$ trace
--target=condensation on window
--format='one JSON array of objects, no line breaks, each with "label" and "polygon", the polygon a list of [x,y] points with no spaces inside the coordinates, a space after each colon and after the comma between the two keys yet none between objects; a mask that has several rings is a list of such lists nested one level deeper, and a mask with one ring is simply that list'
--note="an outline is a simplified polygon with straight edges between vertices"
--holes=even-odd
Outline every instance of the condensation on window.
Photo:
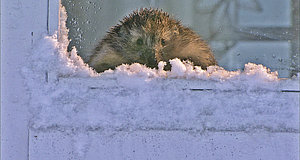
[{"label": "condensation on window", "polygon": [[299,66],[299,27],[299,0],[214,0],[190,0],[188,1],[176,0],[88,0],[84,1],[78,0],[61,0],[63,6],[65,6],[68,14],[67,26],[70,30],[69,35],[70,43],[69,48],[75,46],[84,61],[88,61],[93,49],[101,40],[109,29],[120,21],[125,16],[135,10],[146,7],[157,8],[169,13],[175,18],[179,20],[186,26],[192,29],[200,35],[209,43],[214,53],[219,65],[228,70],[232,70],[243,69],[244,65],[249,62],[260,64],[269,67],[273,71],[278,71],[280,77],[290,77],[300,71]]}]

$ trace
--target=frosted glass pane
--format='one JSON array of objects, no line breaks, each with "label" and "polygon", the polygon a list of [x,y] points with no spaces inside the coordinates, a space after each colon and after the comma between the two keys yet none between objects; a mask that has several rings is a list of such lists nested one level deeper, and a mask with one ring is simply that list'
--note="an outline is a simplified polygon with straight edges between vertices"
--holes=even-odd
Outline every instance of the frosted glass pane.
[{"label": "frosted glass pane", "polygon": [[[192,29],[211,45],[211,47],[220,66],[230,69],[242,69],[243,63],[249,62],[253,62],[253,55],[255,55],[257,62],[269,67],[273,70],[279,70],[279,77],[289,77],[299,72],[299,30],[299,0],[229,0],[225,1],[221,0],[195,0],[191,1],[173,0],[93,0],[84,1],[78,0],[61,0],[63,5],[67,8],[68,16],[67,26],[70,30],[69,37],[70,41],[69,49],[74,45],[85,62],[88,61],[95,47],[109,30],[113,26],[133,11],[145,7],[158,8],[169,13],[174,18],[181,21],[182,24]],[[277,62],[272,56],[270,48],[277,48],[278,52],[274,53],[277,57],[281,57],[281,62]],[[238,47],[241,56],[232,54]],[[246,42],[255,45],[244,45]],[[268,45],[272,43],[279,45]]]},{"label": "frosted glass pane", "polygon": [[261,42],[250,42],[240,41],[236,46],[229,50],[223,58],[219,61],[219,65],[223,66],[226,70],[234,70],[238,69],[243,68],[246,63],[250,62],[258,64],[262,64],[267,67],[272,69],[272,71],[278,71],[279,74],[284,77],[289,77],[289,71],[285,68],[291,64],[290,59],[290,43],[286,42],[267,41]]},{"label": "frosted glass pane", "polygon": [[241,10],[240,14],[239,15],[239,24],[243,26],[258,26],[262,27],[275,26],[287,27],[291,25],[291,5],[290,0],[259,0],[259,2],[261,9],[262,10],[254,12],[250,10]]}]

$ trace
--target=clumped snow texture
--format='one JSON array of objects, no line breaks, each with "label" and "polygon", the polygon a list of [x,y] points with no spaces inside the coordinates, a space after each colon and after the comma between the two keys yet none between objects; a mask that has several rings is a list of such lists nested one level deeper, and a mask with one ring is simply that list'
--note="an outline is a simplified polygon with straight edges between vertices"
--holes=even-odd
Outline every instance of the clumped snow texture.
[{"label": "clumped snow texture", "polygon": [[[299,76],[288,80],[279,79],[276,72],[272,72],[264,66],[251,63],[245,64],[244,71],[227,71],[218,66],[210,66],[207,70],[203,70],[198,66],[194,66],[189,62],[183,62],[178,59],[169,60],[172,66],[171,71],[162,70],[166,62],[160,62],[157,69],[152,69],[137,63],[129,65],[125,64],[119,66],[114,70],[108,70],[100,74],[95,72],[77,55],[75,47],[71,52],[67,52],[68,41],[66,28],[62,17],[59,40],[57,35],[46,36],[37,43],[33,53],[28,56],[29,65],[23,67],[22,71],[26,82],[27,88],[31,94],[30,107],[31,117],[30,128],[41,130],[49,129],[89,131],[102,130],[118,131],[151,130],[176,130],[204,132],[209,131],[234,131],[249,132],[258,131],[299,133],[299,93],[282,93],[282,89],[299,89]],[[87,144],[80,144],[78,150],[83,147]],[[190,90],[192,89],[204,89],[202,90]]]}]

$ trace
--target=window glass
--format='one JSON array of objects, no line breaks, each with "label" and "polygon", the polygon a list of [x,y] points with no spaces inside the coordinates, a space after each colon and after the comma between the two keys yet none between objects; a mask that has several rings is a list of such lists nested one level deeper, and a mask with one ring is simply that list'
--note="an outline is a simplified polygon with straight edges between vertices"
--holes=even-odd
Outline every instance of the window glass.
[{"label": "window glass", "polygon": [[84,1],[78,0],[62,0],[62,3],[66,8],[68,15],[67,26],[70,30],[69,37],[71,40],[69,47],[76,46],[81,57],[86,61],[88,61],[93,49],[105,35],[109,28],[115,25],[127,15],[133,11],[143,7],[159,8],[181,21],[185,26],[189,27],[199,34],[205,40],[209,43],[214,53],[219,65],[228,70],[232,70],[243,69],[245,63],[251,62],[264,65],[274,71],[278,71],[280,77],[290,77],[299,71],[299,0],[189,0],[187,1],[177,0],[88,0]]}]

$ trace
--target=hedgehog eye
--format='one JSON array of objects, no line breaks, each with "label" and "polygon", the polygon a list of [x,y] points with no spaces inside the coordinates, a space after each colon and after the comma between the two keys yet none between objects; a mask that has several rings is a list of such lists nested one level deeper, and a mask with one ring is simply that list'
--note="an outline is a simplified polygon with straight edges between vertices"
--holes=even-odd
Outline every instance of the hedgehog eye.
[{"label": "hedgehog eye", "polygon": [[143,40],[144,39],[141,38],[137,39],[136,43],[138,44],[136,45],[143,45]]},{"label": "hedgehog eye", "polygon": [[165,39],[161,39],[161,45],[164,46],[166,45]]}]

